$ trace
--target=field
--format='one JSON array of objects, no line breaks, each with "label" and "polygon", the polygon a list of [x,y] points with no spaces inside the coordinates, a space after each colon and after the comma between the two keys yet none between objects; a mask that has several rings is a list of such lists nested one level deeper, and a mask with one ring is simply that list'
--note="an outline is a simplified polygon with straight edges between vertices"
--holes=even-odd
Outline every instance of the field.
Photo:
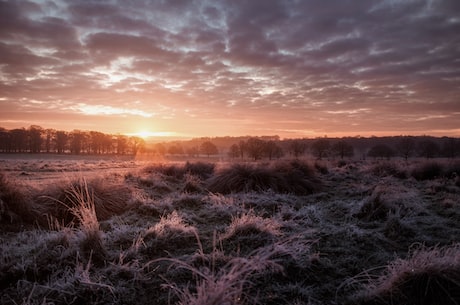
[{"label": "field", "polygon": [[1,155],[0,160],[0,304],[333,304],[460,304],[460,177],[460,162],[456,160],[347,160],[280,160],[268,162],[211,162],[206,158],[191,161],[139,160],[124,158],[67,157],[22,155]]}]

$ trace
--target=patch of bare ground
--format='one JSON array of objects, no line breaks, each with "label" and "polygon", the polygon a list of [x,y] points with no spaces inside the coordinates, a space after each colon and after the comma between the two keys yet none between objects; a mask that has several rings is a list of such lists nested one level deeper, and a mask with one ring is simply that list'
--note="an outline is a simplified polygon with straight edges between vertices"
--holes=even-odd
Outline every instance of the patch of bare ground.
[{"label": "patch of bare ground", "polygon": [[[286,160],[267,163],[233,164],[187,163],[141,164],[116,172],[92,170],[90,175],[69,176],[61,173],[59,183],[33,183],[43,172],[28,159],[27,179],[15,174],[19,171],[5,170],[0,177],[0,304],[216,304],[433,304],[434,300],[442,300],[442,304],[460,304],[459,294],[460,192],[455,163],[441,162],[439,166],[422,162],[376,161],[324,161]],[[50,168],[57,166],[47,159]]]}]

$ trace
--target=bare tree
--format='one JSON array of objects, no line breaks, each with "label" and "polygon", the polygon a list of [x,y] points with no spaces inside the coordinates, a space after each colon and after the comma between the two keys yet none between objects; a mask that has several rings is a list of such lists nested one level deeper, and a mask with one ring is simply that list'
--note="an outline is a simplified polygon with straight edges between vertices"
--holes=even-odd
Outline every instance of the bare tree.
[{"label": "bare tree", "polygon": [[68,139],[68,134],[64,131],[56,131],[55,140],[55,145],[57,153],[60,154],[64,153],[67,147]]},{"label": "bare tree", "polygon": [[330,148],[330,144],[329,140],[325,138],[320,138],[322,139],[319,139],[314,142],[311,147],[313,155],[317,157],[320,160],[325,157],[326,157],[328,153]]},{"label": "bare tree", "polygon": [[407,136],[402,138],[401,138],[397,144],[396,147],[398,151],[405,160],[407,161],[408,159],[413,153],[415,149],[415,142],[412,137]]},{"label": "bare tree", "polygon": [[379,144],[374,146],[373,146],[368,153],[369,158],[370,157],[379,158],[384,158],[389,159],[395,155],[395,153],[393,149],[387,145],[385,144]]},{"label": "bare tree", "polygon": [[241,155],[240,153],[240,149],[238,144],[232,144],[229,149],[229,151],[228,153],[231,158],[237,158]]},{"label": "bare tree", "polygon": [[305,153],[306,149],[307,149],[307,145],[304,140],[298,139],[294,139],[296,140],[292,140],[290,144],[290,149],[292,152],[295,158],[297,158]]},{"label": "bare tree", "polygon": [[247,151],[248,155],[249,156],[255,160],[257,160],[261,159],[264,153],[265,147],[265,141],[262,140],[257,138],[249,138],[247,141],[245,146],[246,148],[245,150]]},{"label": "bare tree", "polygon": [[218,150],[217,146],[210,141],[206,141],[201,144],[200,149],[201,153],[202,153],[208,156],[213,155],[218,154]]},{"label": "bare tree", "polygon": [[347,142],[343,140],[341,140],[337,142],[332,146],[332,149],[336,155],[337,155],[342,159],[344,159],[344,157],[352,157],[354,154],[354,149],[352,145],[351,145]]}]

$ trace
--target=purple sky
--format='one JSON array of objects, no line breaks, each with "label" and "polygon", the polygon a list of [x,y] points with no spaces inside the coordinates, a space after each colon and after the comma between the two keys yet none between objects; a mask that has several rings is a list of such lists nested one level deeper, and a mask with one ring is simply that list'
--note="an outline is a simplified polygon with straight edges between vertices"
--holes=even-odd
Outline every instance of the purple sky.
[{"label": "purple sky", "polygon": [[8,129],[33,125],[64,130],[82,129],[114,133],[136,133],[142,131],[174,136],[277,135],[290,138],[295,137],[422,134],[460,136],[460,0],[417,1],[326,0],[238,0],[216,1],[173,0],[29,1],[0,1],[0,126]]}]

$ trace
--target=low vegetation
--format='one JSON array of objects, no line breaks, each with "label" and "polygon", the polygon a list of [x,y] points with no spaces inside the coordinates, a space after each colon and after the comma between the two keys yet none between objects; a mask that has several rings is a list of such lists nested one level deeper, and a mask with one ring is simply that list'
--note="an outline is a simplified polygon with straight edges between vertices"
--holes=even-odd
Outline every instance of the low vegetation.
[{"label": "low vegetation", "polygon": [[140,162],[123,168],[116,161],[111,172],[105,164],[80,163],[78,174],[60,173],[61,163],[48,160],[46,167],[32,161],[22,162],[9,160],[0,176],[0,304],[308,304],[312,305],[327,304],[460,304],[460,206],[459,163],[452,160],[370,160],[366,161],[283,159],[275,161],[220,163],[197,162],[155,163]]}]

